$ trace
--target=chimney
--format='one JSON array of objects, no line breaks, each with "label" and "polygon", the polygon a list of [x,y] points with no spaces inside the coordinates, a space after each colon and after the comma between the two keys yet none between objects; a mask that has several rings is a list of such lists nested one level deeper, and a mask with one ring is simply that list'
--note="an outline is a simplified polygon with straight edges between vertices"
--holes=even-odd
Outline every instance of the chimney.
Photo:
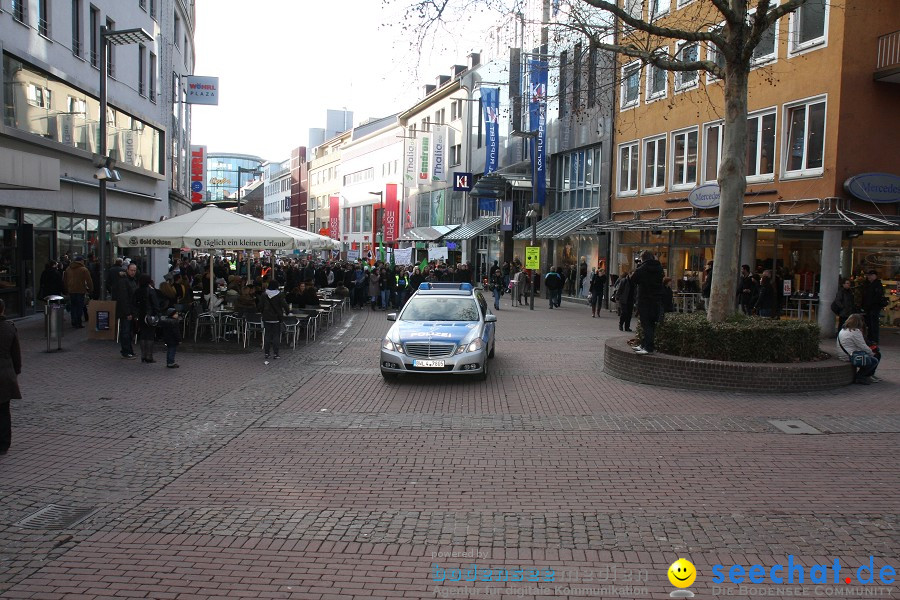
[{"label": "chimney", "polygon": [[480,65],[480,53],[473,53],[468,54],[469,62],[468,68],[474,68]]},{"label": "chimney", "polygon": [[425,84],[424,87],[424,96],[427,96],[426,97],[432,93],[436,90],[437,86],[432,84]]},{"label": "chimney", "polygon": [[440,87],[450,81],[450,76],[446,75],[441,75],[437,76],[436,81],[437,87]]},{"label": "chimney", "polygon": [[454,79],[458,78],[461,74],[467,70],[467,66],[461,65],[453,65],[451,68],[451,74]]}]

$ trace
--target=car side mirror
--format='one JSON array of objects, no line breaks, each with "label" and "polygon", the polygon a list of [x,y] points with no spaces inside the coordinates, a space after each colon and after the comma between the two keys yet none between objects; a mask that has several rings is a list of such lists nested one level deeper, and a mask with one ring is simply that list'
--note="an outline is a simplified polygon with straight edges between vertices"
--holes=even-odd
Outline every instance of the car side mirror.
[{"label": "car side mirror", "polygon": [[489,314],[485,316],[485,323],[492,323],[497,322],[497,316],[492,314]]},{"label": "car side mirror", "polygon": [[396,321],[397,319],[397,313],[388,313],[386,316],[387,320],[390,321]]}]

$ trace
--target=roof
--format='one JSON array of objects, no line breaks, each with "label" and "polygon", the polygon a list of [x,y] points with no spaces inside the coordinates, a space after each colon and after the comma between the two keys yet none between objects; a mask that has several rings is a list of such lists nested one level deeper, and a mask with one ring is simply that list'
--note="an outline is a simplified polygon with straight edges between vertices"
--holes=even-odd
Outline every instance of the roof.
[{"label": "roof", "polygon": [[419,227],[412,228],[403,233],[399,238],[400,241],[437,241],[445,235],[459,227],[459,225],[448,225],[444,226]]},{"label": "roof", "polygon": [[[601,213],[601,207],[594,208],[559,211],[552,214],[538,222],[536,228],[536,239],[558,239],[564,237],[574,231],[587,225]],[[532,234],[532,228],[528,227],[515,235],[513,239],[530,239]]]},{"label": "roof", "polygon": [[492,227],[497,225],[500,221],[500,216],[485,216],[474,220],[445,235],[444,239],[449,240],[458,241],[468,240],[479,235]]}]

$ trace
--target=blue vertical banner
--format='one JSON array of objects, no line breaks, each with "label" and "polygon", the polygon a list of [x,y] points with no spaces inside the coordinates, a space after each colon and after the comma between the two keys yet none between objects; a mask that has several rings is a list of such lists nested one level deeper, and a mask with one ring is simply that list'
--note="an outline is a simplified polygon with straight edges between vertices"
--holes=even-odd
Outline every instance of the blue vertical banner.
[{"label": "blue vertical banner", "polygon": [[484,175],[496,171],[498,167],[499,151],[499,88],[487,88],[483,87],[481,88],[486,138],[486,153]]},{"label": "blue vertical banner", "polygon": [[532,150],[531,154],[533,173],[535,180],[533,187],[534,191],[533,203],[544,206],[546,196],[546,158],[545,154],[546,142],[546,115],[548,76],[548,62],[539,60],[530,60],[530,103],[529,107],[530,123],[530,130],[537,133],[532,140]]}]

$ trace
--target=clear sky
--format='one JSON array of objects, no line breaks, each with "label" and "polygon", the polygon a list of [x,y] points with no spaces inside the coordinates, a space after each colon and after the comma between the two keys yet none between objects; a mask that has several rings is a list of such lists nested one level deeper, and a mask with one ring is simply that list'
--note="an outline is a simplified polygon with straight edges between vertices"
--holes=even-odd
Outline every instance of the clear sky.
[{"label": "clear sky", "polygon": [[353,110],[356,125],[370,117],[382,117],[404,109],[420,98],[423,83],[433,83],[438,74],[449,74],[451,64],[465,64],[468,52],[479,51],[482,38],[470,24],[448,25],[455,33],[428,42],[430,50],[421,56],[410,49],[412,35],[403,30],[402,3],[387,7],[377,0],[196,0],[196,75],[219,76],[219,106],[194,106],[193,111],[192,144],[207,146],[209,152],[233,152],[251,154],[273,161],[288,159],[292,148],[307,144],[308,128],[325,127],[326,108]]}]

